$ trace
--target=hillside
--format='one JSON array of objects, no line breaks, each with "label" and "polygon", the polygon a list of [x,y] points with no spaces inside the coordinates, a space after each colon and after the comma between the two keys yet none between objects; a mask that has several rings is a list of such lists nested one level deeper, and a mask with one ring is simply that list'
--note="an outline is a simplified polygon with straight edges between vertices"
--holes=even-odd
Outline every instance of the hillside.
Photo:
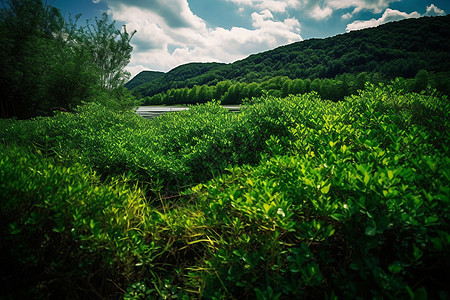
[{"label": "hillside", "polygon": [[138,86],[154,80],[161,77],[165,75],[165,73],[164,72],[152,71],[142,71],[125,84],[125,88],[132,89]]},{"label": "hillside", "polygon": [[134,83],[140,78],[140,74],[131,80],[127,85],[136,95],[143,97],[165,92],[169,89],[191,87],[195,85],[216,85],[219,81],[229,80],[248,83],[255,82],[262,82],[277,76],[286,76],[292,79],[300,79],[333,78],[341,74],[377,73],[386,78],[392,78],[400,76],[407,78],[414,77],[420,69],[436,72],[450,71],[450,39],[450,15],[442,17],[425,17],[417,19],[411,19],[385,24],[378,27],[355,31],[324,39],[312,39],[280,47],[270,51],[252,55],[245,59],[229,64],[207,63],[192,63],[180,66],[172,70],[160,77],[139,85]]},{"label": "hillside", "polygon": [[158,74],[158,76],[153,76],[153,78],[142,76],[142,73],[146,74],[152,71],[143,71],[130,80],[125,86],[127,88],[131,90],[135,89],[136,90],[148,90],[148,93],[144,93],[147,95],[153,95],[167,90],[171,88],[175,88],[184,87],[191,78],[197,78],[202,76],[202,75],[211,80],[214,80],[215,70],[219,70],[226,64],[216,63],[189,63],[176,67],[167,73],[157,72],[152,72]]}]

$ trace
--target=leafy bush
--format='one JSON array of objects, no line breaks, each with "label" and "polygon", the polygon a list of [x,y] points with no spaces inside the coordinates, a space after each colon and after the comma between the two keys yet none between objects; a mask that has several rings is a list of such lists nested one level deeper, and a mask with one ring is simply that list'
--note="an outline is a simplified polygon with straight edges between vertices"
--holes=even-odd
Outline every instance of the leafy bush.
[{"label": "leafy bush", "polygon": [[[321,100],[315,93],[282,98],[266,96],[247,102],[238,115],[230,113],[216,102],[191,107],[188,111],[168,114],[150,121],[139,117],[130,111],[119,111],[94,103],[78,108],[75,114],[59,113],[52,118],[39,118],[26,121],[0,120],[1,152],[0,164],[2,264],[14,269],[14,273],[1,277],[18,283],[6,291],[10,297],[68,296],[79,298],[100,295],[111,298],[141,299],[162,298],[246,298],[269,299],[312,298],[412,298],[427,295],[431,298],[447,298],[450,292],[447,286],[450,244],[450,213],[449,103],[447,99],[430,95],[405,93],[396,86],[368,86],[358,94],[336,103]],[[30,275],[19,280],[24,270]]]},{"label": "leafy bush", "polygon": [[[148,211],[142,191],[135,187],[127,185],[127,177],[109,179],[106,183],[102,183],[98,175],[87,167],[78,163],[63,166],[55,159],[42,157],[40,151],[35,154],[13,147],[1,146],[3,155],[0,161],[0,185],[2,192],[1,198],[2,234],[2,245],[10,245],[2,248],[2,259],[12,258],[12,262],[24,264],[14,274],[11,283],[17,285],[26,280],[35,281],[37,278],[28,278],[23,274],[42,272],[42,282],[33,282],[42,291],[32,290],[33,297],[45,293],[52,294],[74,292],[69,289],[79,286],[87,287],[97,282],[100,277],[116,278],[120,275],[126,276],[128,267],[124,265],[133,260],[127,250],[129,241],[136,238],[135,229],[144,221],[140,218]],[[115,269],[107,270],[114,263]],[[103,292],[109,293],[105,286]]]}]

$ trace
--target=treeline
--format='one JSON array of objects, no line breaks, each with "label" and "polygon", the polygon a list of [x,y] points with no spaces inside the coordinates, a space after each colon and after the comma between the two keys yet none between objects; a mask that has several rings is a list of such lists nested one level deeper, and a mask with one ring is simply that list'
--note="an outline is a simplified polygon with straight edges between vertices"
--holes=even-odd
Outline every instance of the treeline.
[{"label": "treeline", "polygon": [[287,76],[292,79],[309,79],[324,78],[333,79],[342,74],[352,74],[356,76],[363,72],[380,74],[382,77],[390,80],[397,77],[412,78],[422,69],[432,72],[445,72],[450,70],[450,39],[450,16],[412,19],[389,23],[378,27],[356,31],[324,39],[313,39],[295,43],[269,51],[253,55],[243,60],[230,64],[209,64],[193,63],[180,66],[158,78],[143,83],[135,84],[133,79],[127,85],[135,95],[142,97],[152,96],[173,89],[191,88],[204,85],[213,86],[222,81],[231,80],[235,82],[254,83],[263,83],[274,77]]},{"label": "treeline", "polygon": [[121,31],[117,30],[114,22],[109,19],[106,13],[83,26],[77,25],[81,15],[64,19],[59,9],[39,0],[4,0],[0,10],[0,118],[28,118],[40,115],[48,115],[52,108],[60,110],[71,110],[84,101],[90,101],[94,98],[106,100],[117,98],[131,99],[122,88],[130,74],[124,70],[130,59],[132,48],[129,43],[135,32],[127,33],[125,26]]},{"label": "treeline", "polygon": [[[354,74],[345,74],[339,75],[332,79],[325,78],[321,79],[291,79],[286,76],[278,76],[260,83],[254,82],[250,83],[240,82],[234,82],[230,80],[221,81],[216,86],[200,85],[202,86],[195,85],[191,88],[171,89],[164,93],[160,93],[153,96],[144,98],[144,105],[161,105],[184,104],[206,103],[212,99],[219,100],[223,104],[240,104],[246,98],[260,97],[264,94],[277,97],[285,97],[289,95],[305,94],[313,91],[319,94],[321,98],[336,101],[340,100],[349,95],[354,94],[359,90],[363,89],[367,82],[376,84],[381,83],[388,83],[390,80],[378,73],[373,73],[369,74],[364,72],[355,76]],[[438,73],[422,70],[417,73],[415,77],[410,79],[405,79],[397,81],[399,88],[409,92],[416,92],[437,90],[445,94],[450,94],[450,72],[442,72]]]}]

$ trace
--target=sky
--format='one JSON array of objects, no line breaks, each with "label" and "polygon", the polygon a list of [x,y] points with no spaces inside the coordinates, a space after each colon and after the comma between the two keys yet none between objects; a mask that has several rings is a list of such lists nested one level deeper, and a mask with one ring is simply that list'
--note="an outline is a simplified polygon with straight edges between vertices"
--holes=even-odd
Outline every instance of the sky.
[{"label": "sky", "polygon": [[92,19],[106,11],[119,27],[125,25],[128,32],[137,31],[131,42],[133,49],[130,64],[126,67],[132,77],[144,70],[159,71],[166,72],[180,65],[191,62],[217,62],[230,63],[247,57],[252,54],[270,50],[286,44],[313,38],[324,38],[356,30],[377,26],[384,23],[409,18],[444,15],[450,13],[450,0],[442,0],[423,1],[417,0],[69,0],[53,0],[53,5],[61,10],[64,16],[82,14],[82,19]]}]

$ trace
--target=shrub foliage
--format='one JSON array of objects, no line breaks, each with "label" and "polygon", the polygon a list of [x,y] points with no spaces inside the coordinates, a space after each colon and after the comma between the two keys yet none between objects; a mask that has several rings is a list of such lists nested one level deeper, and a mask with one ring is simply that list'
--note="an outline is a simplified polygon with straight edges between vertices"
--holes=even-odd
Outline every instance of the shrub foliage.
[{"label": "shrub foliage", "polygon": [[246,102],[239,114],[230,113],[216,102],[193,106],[187,111],[168,114],[150,121],[140,118],[130,111],[117,111],[92,102],[78,108],[75,113],[59,113],[55,116],[22,121],[0,120],[0,138],[1,242],[2,264],[12,271],[2,276],[7,297],[49,298],[68,295],[72,298],[98,297],[134,299],[172,298],[242,299],[343,298],[382,298],[449,297],[448,278],[450,239],[450,212],[449,103],[446,97],[403,92],[394,85],[371,86],[340,102],[324,101],[315,93],[280,98],[265,96]]}]

